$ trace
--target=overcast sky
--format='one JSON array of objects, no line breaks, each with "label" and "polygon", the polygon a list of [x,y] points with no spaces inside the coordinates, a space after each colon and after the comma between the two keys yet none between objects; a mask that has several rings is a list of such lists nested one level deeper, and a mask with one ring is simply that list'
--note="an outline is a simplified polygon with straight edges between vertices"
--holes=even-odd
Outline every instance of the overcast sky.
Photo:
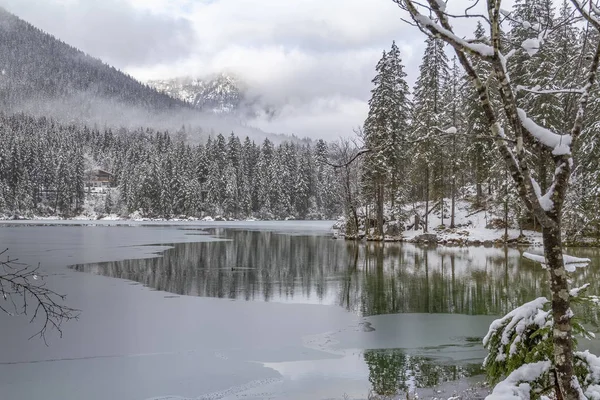
[{"label": "overcast sky", "polygon": [[423,48],[423,36],[400,20],[402,13],[392,0],[0,0],[0,4],[20,17],[64,41],[142,80],[171,78],[181,76],[204,76],[220,72],[234,73],[273,104],[286,104],[275,121],[257,120],[254,124],[267,131],[330,139],[348,135],[364,121],[374,68],[383,51],[396,39],[412,85],[415,79]]}]

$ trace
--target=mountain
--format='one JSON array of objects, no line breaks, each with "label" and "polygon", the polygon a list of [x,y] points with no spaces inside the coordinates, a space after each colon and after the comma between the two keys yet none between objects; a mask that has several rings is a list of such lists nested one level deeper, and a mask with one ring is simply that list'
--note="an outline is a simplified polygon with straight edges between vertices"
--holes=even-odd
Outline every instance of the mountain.
[{"label": "mountain", "polygon": [[[196,90],[197,84],[180,84],[177,88],[190,87],[191,98],[168,90],[160,91],[73,47],[44,32],[0,7],[0,107],[3,112],[10,113],[22,112],[35,116],[51,117],[63,122],[79,122],[109,126],[133,128],[143,126],[172,131],[186,125],[188,134],[193,131],[191,139],[195,141],[202,140],[212,134],[234,132],[241,137],[248,136],[253,140],[260,141],[267,137],[277,142],[289,139],[286,135],[270,134],[244,124],[241,119],[227,111],[236,109],[244,97],[243,92],[235,81],[225,77],[200,85],[201,91]],[[222,110],[221,115],[215,115],[216,110]]]},{"label": "mountain", "polygon": [[232,76],[224,74],[220,74],[215,77],[207,79],[200,79],[188,77],[179,78],[168,80],[157,80],[149,81],[148,84],[163,93],[191,104],[198,109],[218,114],[221,113],[233,113],[240,108],[246,97],[246,92],[241,82],[236,78]]},{"label": "mountain", "polygon": [[98,100],[110,100],[152,111],[188,109],[189,105],[182,101],[161,93],[106,64],[59,40],[0,8],[0,65],[2,72],[0,79],[0,105],[11,110],[19,109],[32,104],[71,98],[76,95],[81,101],[83,94]]},{"label": "mountain", "polygon": [[243,120],[254,118],[258,115],[270,117],[275,116],[275,108],[265,104],[259,96],[251,95],[248,86],[237,77],[225,73],[222,73],[204,78],[183,77],[165,80],[151,80],[146,83],[160,92],[189,103],[199,110],[216,114],[222,114],[239,117]]}]

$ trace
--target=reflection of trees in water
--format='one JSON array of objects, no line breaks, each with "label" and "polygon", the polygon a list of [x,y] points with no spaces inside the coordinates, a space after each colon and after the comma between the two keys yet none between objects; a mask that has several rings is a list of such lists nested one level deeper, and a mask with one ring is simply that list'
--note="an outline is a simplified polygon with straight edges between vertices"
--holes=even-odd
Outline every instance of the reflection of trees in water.
[{"label": "reflection of trees in water", "polygon": [[[232,240],[227,241],[177,244],[157,258],[82,265],[74,266],[78,270],[137,281],[151,287],[173,293],[224,298],[278,300],[296,298],[317,300],[330,304],[337,304],[364,315],[410,312],[479,314],[499,315],[533,298],[546,294],[546,272],[535,264],[521,258],[521,253],[518,249],[473,247],[468,248],[419,247],[410,244],[345,242],[320,236],[298,236],[268,232],[218,229],[215,234]],[[589,268],[577,272],[574,280],[576,284],[589,281],[592,285],[591,293],[598,292],[599,270],[597,261],[600,257],[599,249],[580,249],[569,253],[592,258],[594,262]],[[588,314],[586,319],[596,318]]]},{"label": "reflection of trees in water", "polygon": [[[514,248],[476,247],[465,248],[451,247],[435,247],[373,243],[354,246],[353,264],[347,270],[339,302],[347,308],[359,311],[365,315],[413,312],[478,314],[495,315],[504,314],[517,306],[538,296],[547,295],[547,272],[535,264],[521,257],[522,251]],[[598,261],[600,257],[597,249],[577,249],[570,253],[593,258],[592,266],[574,274],[574,284],[593,283],[590,292],[598,292]],[[589,314],[591,310],[580,310],[585,314]],[[586,315],[586,320],[598,316]]]},{"label": "reflection of trees in water", "polygon": [[77,270],[137,281],[154,288],[174,293],[209,297],[271,300],[280,298],[309,297],[323,299],[329,287],[327,280],[345,268],[346,253],[343,246],[337,246],[334,240],[320,236],[296,236],[267,232],[228,230],[217,229],[215,235],[232,240],[224,241],[176,244],[157,258],[131,260],[80,265],[73,267]]},{"label": "reflection of trees in water", "polygon": [[475,375],[483,372],[480,365],[448,365],[442,364],[435,360],[407,354],[397,349],[390,350],[366,350],[363,357],[369,369],[369,379],[374,393],[380,396],[392,396],[399,393],[412,391],[416,388],[432,387],[441,383]]}]

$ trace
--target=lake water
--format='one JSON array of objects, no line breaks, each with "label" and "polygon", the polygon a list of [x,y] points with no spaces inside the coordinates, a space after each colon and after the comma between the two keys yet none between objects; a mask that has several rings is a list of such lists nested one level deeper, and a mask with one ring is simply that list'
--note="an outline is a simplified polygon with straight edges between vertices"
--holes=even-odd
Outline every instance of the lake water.
[{"label": "lake water", "polygon": [[[24,319],[0,315],[0,391],[2,399],[281,399],[365,399],[369,393],[388,395],[416,387],[428,387],[481,373],[479,366],[485,354],[479,342],[493,319],[522,303],[547,293],[545,270],[521,257],[522,250],[506,248],[467,248],[423,247],[394,243],[356,243],[330,239],[330,222],[174,224],[92,224],[55,223],[45,226],[22,224],[0,224],[0,247],[9,248],[9,255],[33,265],[40,263],[52,288],[67,295],[67,304],[82,310],[80,319],[64,325],[63,338],[51,337],[47,347],[40,340],[27,340],[36,329]],[[575,283],[591,282],[593,292],[599,293],[598,249],[575,249],[569,254],[593,258],[592,266],[575,274]],[[597,315],[588,310],[579,310],[591,324],[597,322]],[[594,341],[583,347],[598,348]]]}]

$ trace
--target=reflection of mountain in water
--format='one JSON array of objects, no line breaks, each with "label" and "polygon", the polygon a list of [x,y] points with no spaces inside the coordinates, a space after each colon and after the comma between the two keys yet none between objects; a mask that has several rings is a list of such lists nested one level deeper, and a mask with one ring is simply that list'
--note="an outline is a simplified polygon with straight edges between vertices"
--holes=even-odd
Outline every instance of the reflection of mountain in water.
[{"label": "reflection of mountain in water", "polygon": [[[214,233],[233,240],[228,241],[176,244],[159,258],[133,260],[73,266],[77,270],[137,281],[155,289],[179,294],[236,299],[274,301],[313,302],[339,305],[363,315],[415,312],[498,315],[538,296],[546,295],[546,272],[538,266],[522,258],[520,250],[504,248],[472,248],[417,247],[409,244],[344,242],[321,236],[298,236],[269,232],[219,229]],[[572,254],[591,258],[595,261],[588,269],[576,272],[575,283],[590,282],[593,286],[590,292],[598,292],[598,250],[583,249]]]}]

